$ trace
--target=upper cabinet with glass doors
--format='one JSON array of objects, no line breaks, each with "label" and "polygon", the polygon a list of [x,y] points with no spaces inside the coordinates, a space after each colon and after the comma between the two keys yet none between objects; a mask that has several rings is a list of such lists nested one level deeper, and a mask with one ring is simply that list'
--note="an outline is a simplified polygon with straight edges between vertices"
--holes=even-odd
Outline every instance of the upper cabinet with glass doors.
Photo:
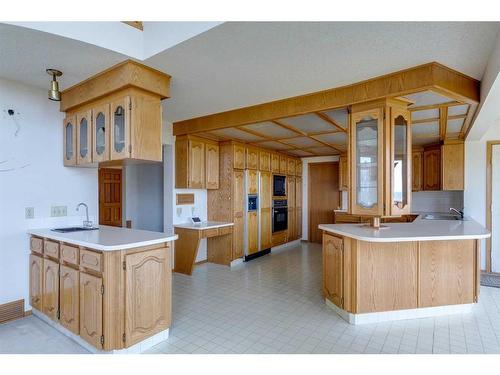
[{"label": "upper cabinet with glass doors", "polygon": [[350,181],[351,185],[350,206],[352,214],[379,216],[396,216],[410,213],[410,199],[409,188],[411,184],[410,164],[411,144],[411,130],[409,113],[406,107],[408,103],[400,100],[386,99],[384,100],[352,106],[349,134],[350,138],[349,147],[351,167]]},{"label": "upper cabinet with glass doors", "polygon": [[170,76],[133,61],[128,60],[62,92],[61,103],[61,110],[67,114],[64,123],[64,166],[97,166],[101,163],[121,161],[128,159],[151,161],[162,161],[162,121],[161,100],[169,97]]}]

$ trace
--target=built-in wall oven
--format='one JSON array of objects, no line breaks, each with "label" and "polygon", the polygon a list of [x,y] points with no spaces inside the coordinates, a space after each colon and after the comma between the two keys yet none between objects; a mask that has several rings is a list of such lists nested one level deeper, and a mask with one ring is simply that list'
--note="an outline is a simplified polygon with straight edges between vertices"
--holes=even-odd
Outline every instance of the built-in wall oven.
[{"label": "built-in wall oven", "polygon": [[285,197],[286,195],[286,176],[282,175],[273,175],[273,196],[281,197]]},{"label": "built-in wall oven", "polygon": [[273,233],[281,231],[287,230],[288,218],[288,214],[287,199],[273,199],[272,231]]}]

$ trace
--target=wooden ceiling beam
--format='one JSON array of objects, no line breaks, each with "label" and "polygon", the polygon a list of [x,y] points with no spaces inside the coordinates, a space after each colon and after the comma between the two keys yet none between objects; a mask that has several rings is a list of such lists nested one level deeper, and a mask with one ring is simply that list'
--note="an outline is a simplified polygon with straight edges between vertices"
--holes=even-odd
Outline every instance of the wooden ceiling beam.
[{"label": "wooden ceiling beam", "polygon": [[283,118],[344,107],[373,100],[406,95],[427,90],[432,90],[461,102],[470,104],[479,103],[479,81],[435,62],[430,63],[374,78],[350,85],[251,106],[186,120],[175,122],[173,128],[173,135],[179,135],[190,134],[274,120],[278,120]]},{"label": "wooden ceiling beam", "polygon": [[452,101],[448,102],[439,104],[426,105],[417,107],[410,107],[407,109],[411,112],[421,111],[434,109],[438,109],[443,106],[451,107],[452,106],[463,105],[465,104],[457,101]]},{"label": "wooden ceiling beam", "polygon": [[327,115],[323,113],[319,112],[317,112],[313,113],[324,121],[331,125],[338,130],[343,132],[347,132],[347,130],[340,126],[336,121],[332,119]]},{"label": "wooden ceiling beam", "polygon": [[295,128],[295,127],[292,126],[287,124],[280,120],[274,120],[270,122],[272,122],[277,125],[281,127],[301,135],[307,137],[307,133]]},{"label": "wooden ceiling beam", "polygon": [[439,126],[440,140],[445,140],[446,138],[447,129],[448,117],[448,107],[444,106],[443,106],[439,108],[439,115],[440,113],[439,122]]}]

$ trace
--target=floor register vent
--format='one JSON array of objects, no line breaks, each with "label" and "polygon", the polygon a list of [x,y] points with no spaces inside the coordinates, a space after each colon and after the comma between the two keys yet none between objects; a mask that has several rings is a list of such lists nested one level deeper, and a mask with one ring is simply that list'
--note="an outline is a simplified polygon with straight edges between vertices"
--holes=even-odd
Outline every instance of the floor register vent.
[{"label": "floor register vent", "polygon": [[0,323],[3,323],[7,321],[24,317],[24,299],[14,301],[0,305]]}]

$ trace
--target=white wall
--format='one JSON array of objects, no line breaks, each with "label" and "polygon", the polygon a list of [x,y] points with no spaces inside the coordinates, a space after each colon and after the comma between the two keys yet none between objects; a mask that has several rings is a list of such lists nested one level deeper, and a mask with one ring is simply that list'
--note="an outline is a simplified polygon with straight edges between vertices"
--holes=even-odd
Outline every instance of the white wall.
[{"label": "white wall", "polygon": [[[483,225],[486,225],[486,142],[490,140],[500,140],[500,120],[490,124],[489,129],[479,141],[466,141],[465,146],[465,182],[464,201],[465,213]],[[482,253],[481,252],[482,267],[484,270],[485,264],[485,241],[481,241],[481,245]],[[500,272],[500,258],[494,267],[493,272]]]},{"label": "white wall", "polygon": [[[0,78],[0,171],[0,228],[0,304],[14,300],[24,298],[27,306],[29,301],[28,276],[29,236],[25,233],[28,228],[50,227],[62,225],[81,223],[83,217],[74,210],[79,201],[87,203],[93,220],[96,221],[98,209],[98,181],[96,168],[69,168],[63,166],[62,153],[62,124],[63,114],[59,112],[59,104],[48,100],[46,91]],[[50,218],[50,209],[52,205],[66,205],[69,217]],[[35,219],[25,219],[25,207],[35,207]],[[14,119],[6,113],[9,108],[16,112]],[[15,118],[19,126],[18,136],[14,136],[17,127],[14,122]],[[2,171],[11,168],[15,169],[11,171]]]},{"label": "white wall", "polygon": [[308,177],[309,163],[334,162],[339,160],[339,156],[327,156],[325,157],[314,157],[302,158],[302,186],[303,196],[302,205],[303,209],[302,218],[302,239],[308,241],[308,185],[309,187]]}]

